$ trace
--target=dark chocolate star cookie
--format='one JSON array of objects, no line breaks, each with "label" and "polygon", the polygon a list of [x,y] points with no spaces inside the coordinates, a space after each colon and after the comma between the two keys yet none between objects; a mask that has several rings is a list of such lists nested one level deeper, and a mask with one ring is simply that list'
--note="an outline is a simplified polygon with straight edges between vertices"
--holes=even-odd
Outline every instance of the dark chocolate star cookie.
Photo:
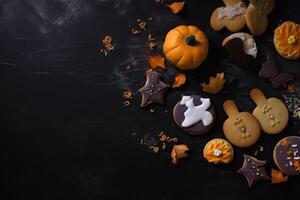
[{"label": "dark chocolate star cookie", "polygon": [[269,178],[265,171],[265,167],[266,161],[262,161],[255,158],[251,156],[244,154],[244,162],[242,168],[238,170],[238,173],[240,173],[244,175],[248,182],[249,187],[251,187],[257,181],[261,180],[265,180],[269,179]]},{"label": "dark chocolate star cookie", "polygon": [[154,103],[164,104],[164,102],[163,98],[164,94],[170,86],[169,85],[162,82],[158,73],[153,70],[149,69],[151,70],[146,71],[146,77],[147,77],[145,85],[141,88],[138,90],[141,92],[142,96],[141,107],[144,107],[151,103],[156,102]]}]

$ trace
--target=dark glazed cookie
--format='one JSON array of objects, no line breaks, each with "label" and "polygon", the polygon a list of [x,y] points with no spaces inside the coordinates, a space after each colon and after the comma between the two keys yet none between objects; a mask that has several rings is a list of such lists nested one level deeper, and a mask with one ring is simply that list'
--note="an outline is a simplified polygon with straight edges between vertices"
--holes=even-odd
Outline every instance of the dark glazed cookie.
[{"label": "dark glazed cookie", "polygon": [[[193,95],[191,96],[183,96],[181,100],[175,105],[173,112],[174,122],[175,120],[176,124],[186,132],[192,135],[200,135],[208,131],[213,125],[215,118],[215,110],[209,98],[201,98],[201,97],[197,95]],[[187,106],[189,106],[189,110],[188,108]]]},{"label": "dark glazed cookie", "polygon": [[280,170],[286,174],[292,176],[296,175],[300,175],[300,137],[296,136],[289,136],[285,138],[284,138],[277,143],[274,149],[273,154],[273,158],[275,163]]},{"label": "dark glazed cookie", "polygon": [[142,95],[141,107],[144,107],[151,103],[155,103],[164,104],[164,100],[163,99],[164,94],[170,86],[167,84],[162,82],[158,73],[153,70],[149,70],[147,71],[146,72],[146,78],[147,76],[146,82],[143,87],[139,89]]},{"label": "dark glazed cookie", "polygon": [[247,180],[248,184],[249,188],[250,187],[258,181],[261,180],[265,180],[269,179],[269,178],[265,171],[265,167],[266,161],[262,161],[255,158],[251,156],[244,154],[244,160],[242,168],[238,170],[238,173],[240,173],[244,175]]}]

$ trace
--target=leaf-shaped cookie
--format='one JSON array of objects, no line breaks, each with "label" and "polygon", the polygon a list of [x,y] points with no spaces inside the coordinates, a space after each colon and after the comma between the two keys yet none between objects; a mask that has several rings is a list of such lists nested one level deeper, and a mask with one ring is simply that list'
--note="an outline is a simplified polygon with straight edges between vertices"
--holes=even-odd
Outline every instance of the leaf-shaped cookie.
[{"label": "leaf-shaped cookie", "polygon": [[185,1],[181,2],[175,2],[170,5],[167,4],[166,6],[170,8],[173,14],[176,14],[180,12],[183,8],[185,4]]},{"label": "leaf-shaped cookie", "polygon": [[288,176],[284,176],[282,172],[278,170],[272,169],[271,174],[272,178],[271,179],[272,183],[275,184],[285,182],[288,180]]},{"label": "leaf-shaped cookie", "polygon": [[201,84],[201,85],[203,89],[203,91],[204,91],[211,94],[216,94],[221,91],[223,87],[225,82],[224,77],[224,73],[217,73],[216,77],[210,77],[209,82],[208,84],[204,83]]},{"label": "leaf-shaped cookie", "polygon": [[182,85],[186,82],[186,74],[182,73],[178,73],[177,75],[176,73],[175,79],[173,83],[172,88],[176,88],[181,86]]},{"label": "leaf-shaped cookie", "polygon": [[153,56],[149,56],[148,61],[148,62],[150,66],[150,68],[154,70],[158,68],[165,69],[166,69],[165,64],[165,58],[159,55],[151,55]]}]

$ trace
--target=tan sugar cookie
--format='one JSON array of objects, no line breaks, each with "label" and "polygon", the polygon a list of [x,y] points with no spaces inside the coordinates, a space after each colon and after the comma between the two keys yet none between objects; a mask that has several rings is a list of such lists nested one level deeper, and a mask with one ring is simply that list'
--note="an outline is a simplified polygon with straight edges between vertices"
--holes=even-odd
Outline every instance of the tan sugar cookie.
[{"label": "tan sugar cookie", "polygon": [[225,111],[228,116],[228,119],[224,122],[223,126],[223,130],[226,137],[231,143],[239,147],[247,147],[251,146],[256,143],[260,136],[261,131],[260,126],[257,120],[251,113],[247,112],[239,112],[237,107],[233,100],[228,100],[224,102],[223,107]]},{"label": "tan sugar cookie", "polygon": [[211,27],[216,31],[221,31],[225,26],[228,30],[232,32],[236,32],[242,29],[245,25],[246,24],[244,14],[245,16],[247,6],[246,5],[242,0],[223,0],[223,1],[226,6],[224,7],[220,7],[215,9],[211,16],[210,21]]},{"label": "tan sugar cookie", "polygon": [[253,114],[256,117],[260,124],[263,131],[270,134],[275,134],[279,133],[287,126],[289,117],[288,112],[288,111],[285,105],[280,99],[276,98],[273,97],[268,99],[264,96],[263,92],[259,89],[255,89],[251,90],[250,95],[251,99],[256,103],[257,107],[254,109]]},{"label": "tan sugar cookie", "polygon": [[267,16],[270,14],[274,7],[275,1],[276,0],[250,0],[250,4],[249,4],[245,15],[246,23],[252,34],[256,35],[260,35],[264,33],[267,28],[268,24],[268,20]]}]

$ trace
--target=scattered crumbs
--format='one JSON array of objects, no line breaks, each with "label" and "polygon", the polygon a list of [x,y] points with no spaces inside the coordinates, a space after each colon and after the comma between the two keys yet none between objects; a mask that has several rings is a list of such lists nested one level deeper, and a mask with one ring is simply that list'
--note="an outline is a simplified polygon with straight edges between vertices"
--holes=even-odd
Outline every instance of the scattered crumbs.
[{"label": "scattered crumbs", "polygon": [[129,100],[132,100],[133,99],[133,95],[132,91],[127,89],[127,91],[126,89],[123,93],[123,100],[124,98],[123,105],[126,106],[130,106],[131,104]]},{"label": "scattered crumbs", "polygon": [[154,0],[154,3],[160,4],[164,4],[164,0]]},{"label": "scattered crumbs", "polygon": [[295,93],[291,94],[283,95],[284,100],[287,107],[290,113],[292,118],[296,119],[300,119],[300,95]]},{"label": "scattered crumbs", "polygon": [[155,154],[159,153],[160,149],[158,146],[151,146],[149,147]]},{"label": "scattered crumbs", "polygon": [[131,31],[133,35],[137,35],[141,33],[142,31],[146,31],[147,25],[147,21],[152,21],[153,19],[152,17],[148,17],[147,20],[142,20],[144,19],[138,18],[136,20],[136,24],[133,26],[129,26],[131,27]]},{"label": "scattered crumbs", "polygon": [[145,135],[145,137],[141,140],[141,144],[145,144],[147,146],[156,154],[167,149],[167,146],[168,144],[173,146],[174,144],[178,142],[178,138],[174,137],[171,137],[167,135],[164,131],[161,131],[158,136],[159,138],[159,140],[157,142],[153,137],[149,135]]},{"label": "scattered crumbs", "polygon": [[166,148],[166,143],[164,141],[162,144],[162,150],[165,150]]},{"label": "scattered crumbs", "polygon": [[156,111],[154,109],[150,109],[150,113],[154,113]]},{"label": "scattered crumbs", "polygon": [[100,50],[102,54],[103,52],[106,57],[109,53],[115,52],[114,51],[115,49],[112,43],[113,41],[111,36],[107,35],[105,36],[104,37],[102,41],[103,46]]},{"label": "scattered crumbs", "polygon": [[127,90],[123,92],[123,98],[126,99],[132,99],[133,98],[133,94],[132,91],[128,90]]},{"label": "scattered crumbs", "polygon": [[126,106],[130,106],[130,102],[127,100],[123,102],[123,105]]},{"label": "scattered crumbs", "polygon": [[264,151],[264,147],[263,146],[259,146],[259,151],[262,152]]},{"label": "scattered crumbs", "polygon": [[259,149],[255,151],[254,155],[257,156],[259,152],[263,152],[264,151],[264,147],[263,146],[259,146]]}]

